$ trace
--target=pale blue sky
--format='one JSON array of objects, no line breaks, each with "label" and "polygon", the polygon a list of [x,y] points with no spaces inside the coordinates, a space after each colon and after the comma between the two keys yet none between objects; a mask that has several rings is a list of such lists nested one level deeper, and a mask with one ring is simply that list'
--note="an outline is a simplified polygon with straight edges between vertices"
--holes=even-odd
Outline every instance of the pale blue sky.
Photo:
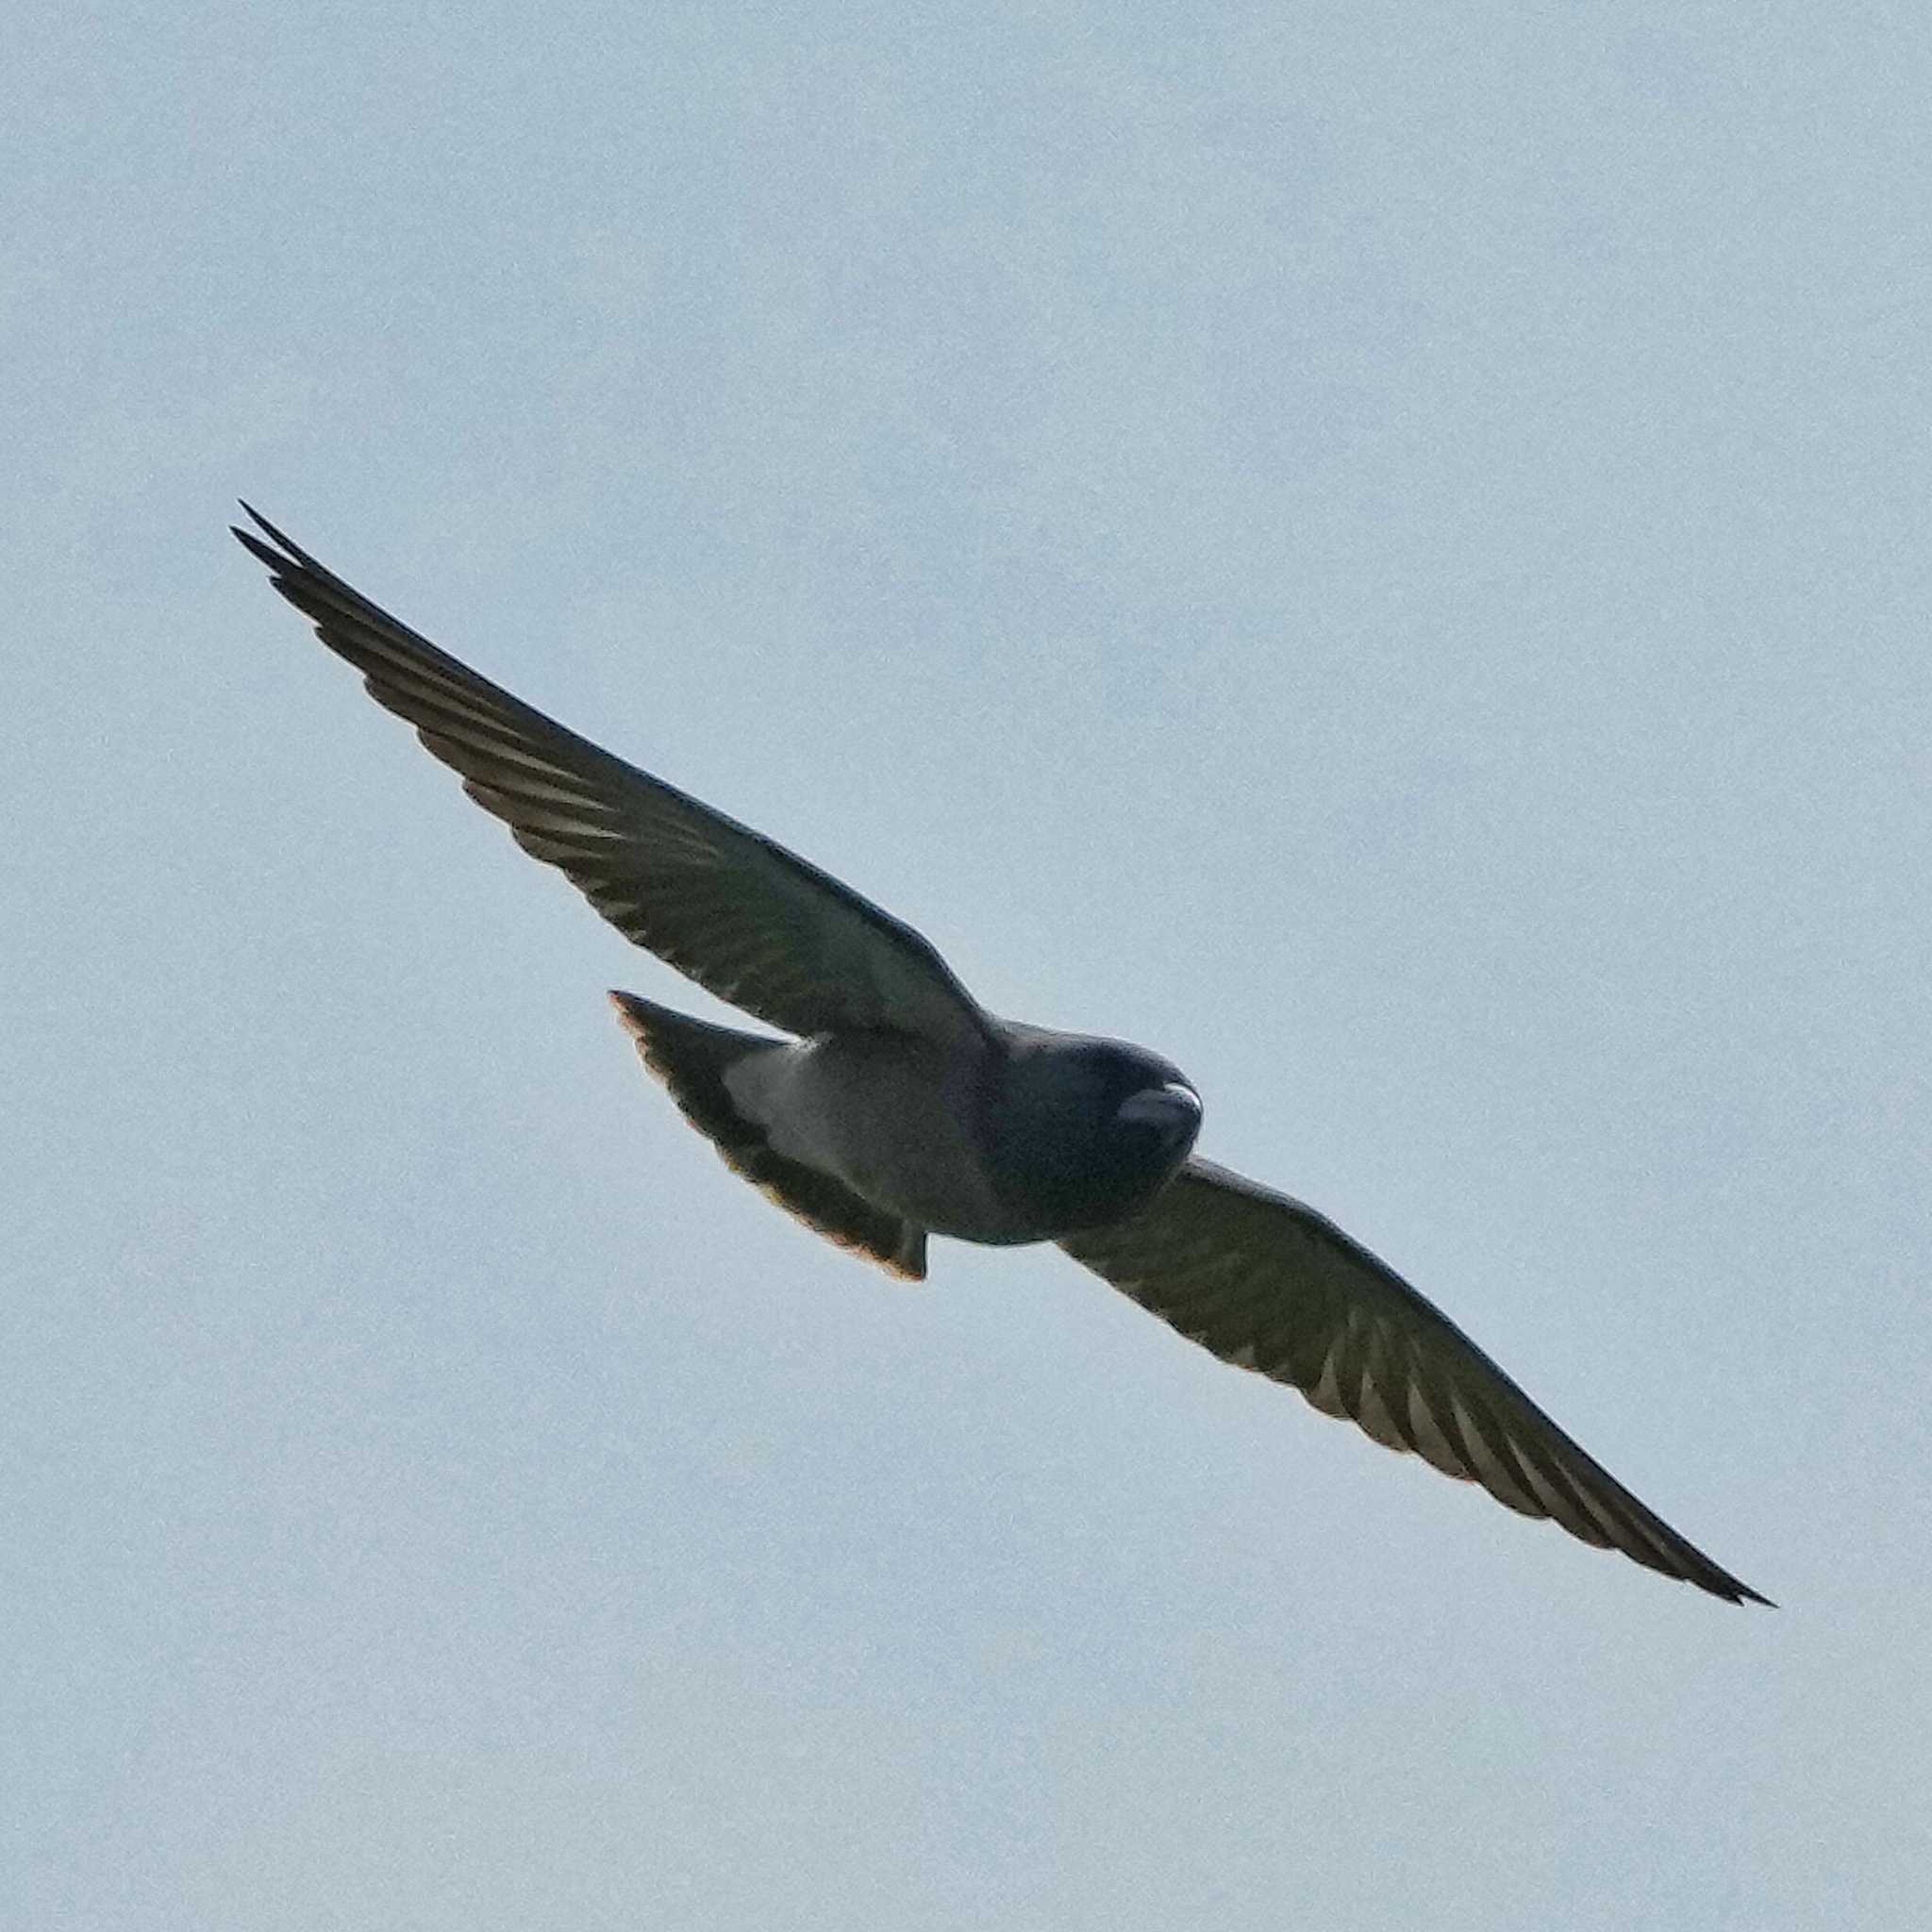
[{"label": "pale blue sky", "polygon": [[[1018,1932],[1288,1927],[1916,1928],[1931,1851],[1931,1113],[1927,20],[1899,7],[233,7],[16,15],[4,39],[0,522],[14,729],[0,777],[6,1516],[0,1921],[92,1932],[808,1927]],[[1203,1151],[1311,1199],[1405,1270],[1645,1499],[1784,1609],[1735,1611],[1532,1524],[1211,1360],[1054,1253],[938,1247],[930,1283],[908,1290],[806,1235],[730,1175],[645,1078],[601,997],[609,984],[713,1010],[519,853],[316,643],[223,531],[239,493],[398,613],[565,720],[792,844],[924,929],[995,1008],[1143,1040],[1186,1067],[1208,1100]]]}]

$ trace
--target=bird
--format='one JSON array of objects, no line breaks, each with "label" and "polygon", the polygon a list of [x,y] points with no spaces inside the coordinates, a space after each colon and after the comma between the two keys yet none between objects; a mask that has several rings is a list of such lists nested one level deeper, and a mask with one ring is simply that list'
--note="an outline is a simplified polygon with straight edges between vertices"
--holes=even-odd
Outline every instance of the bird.
[{"label": "bird", "polygon": [[817,1234],[909,1281],[925,1277],[929,1236],[996,1245],[1051,1243],[1219,1358],[1293,1388],[1314,1407],[1487,1492],[1504,1506],[1733,1604],[1772,1602],[1715,1563],[1590,1457],[1477,1344],[1398,1274],[1312,1207],[1194,1155],[1201,1096],[1172,1061],[1137,1044],[1018,1024],[983,1009],[924,936],[802,857],[553,721],[430,642],[331,573],[244,502],[251,529],[229,527],[327,648],[358,669],[372,698],[403,720],[526,853],[560,870],[622,934],[772,1031],[723,1027],[622,991],[608,995],[646,1067],[728,1166]]}]

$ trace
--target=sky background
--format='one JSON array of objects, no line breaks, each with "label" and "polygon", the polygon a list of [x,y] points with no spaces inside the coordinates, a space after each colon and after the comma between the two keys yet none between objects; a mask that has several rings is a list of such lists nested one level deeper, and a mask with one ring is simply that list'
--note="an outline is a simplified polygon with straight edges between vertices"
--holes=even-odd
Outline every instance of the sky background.
[{"label": "sky background", "polygon": [[[1930,753],[1927,18],[1918,6],[1204,6],[213,5],[16,12],[0,77],[0,558],[8,599],[0,865],[1,1467],[0,1921],[92,1932],[798,1927],[1068,1932],[1183,1927],[1917,1928],[1932,1854]],[[717,1011],[525,858],[308,635],[223,531],[241,494],[401,615],[565,721],[801,850],[924,930],[996,1010],[1149,1042],[1207,1097],[1203,1152],[1308,1198],[1403,1269],[1644,1498],[1783,1609],[1734,1610],[1511,1514],[1191,1347],[1055,1252],[936,1248],[930,1283],[908,1289],[808,1236],[728,1174],[644,1076],[601,996],[609,984]]]}]

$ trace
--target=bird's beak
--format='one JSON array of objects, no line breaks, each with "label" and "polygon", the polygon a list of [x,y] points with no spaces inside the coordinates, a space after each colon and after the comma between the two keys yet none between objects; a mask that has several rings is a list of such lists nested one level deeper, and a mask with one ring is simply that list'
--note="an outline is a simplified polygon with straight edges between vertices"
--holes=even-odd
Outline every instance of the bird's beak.
[{"label": "bird's beak", "polygon": [[1129,1124],[1153,1127],[1164,1136],[1191,1139],[1198,1129],[1203,1108],[1198,1095],[1184,1083],[1171,1081],[1156,1087],[1141,1090],[1129,1096],[1116,1111],[1116,1120]]}]

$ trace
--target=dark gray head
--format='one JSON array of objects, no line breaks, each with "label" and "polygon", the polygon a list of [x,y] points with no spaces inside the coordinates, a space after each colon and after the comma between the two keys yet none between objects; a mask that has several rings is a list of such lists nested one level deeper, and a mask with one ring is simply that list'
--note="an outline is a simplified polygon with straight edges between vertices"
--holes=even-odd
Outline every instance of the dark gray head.
[{"label": "dark gray head", "polygon": [[986,1130],[995,1178],[1003,1196],[1045,1238],[1116,1222],[1150,1199],[1188,1157],[1199,1127],[1202,1109],[1198,1095],[1177,1068],[1161,1057],[1123,1041],[1011,1027],[1008,1050],[987,1093]]}]

